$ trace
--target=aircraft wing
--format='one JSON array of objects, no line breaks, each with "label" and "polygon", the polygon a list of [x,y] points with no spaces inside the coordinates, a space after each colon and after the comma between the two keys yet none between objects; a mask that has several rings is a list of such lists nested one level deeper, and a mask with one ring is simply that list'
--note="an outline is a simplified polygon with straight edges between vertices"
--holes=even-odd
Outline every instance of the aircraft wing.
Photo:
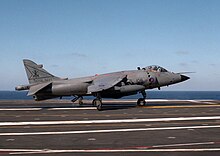
[{"label": "aircraft wing", "polygon": [[88,88],[88,93],[93,93],[103,91],[109,89],[114,86],[120,82],[125,78],[126,78],[127,75],[126,75],[122,73],[117,73],[119,74],[114,74],[108,75],[108,74],[100,76],[98,76]]},{"label": "aircraft wing", "polygon": [[48,83],[43,83],[31,86],[29,90],[28,95],[29,96],[36,94],[38,92],[51,84],[53,82],[46,82]]}]

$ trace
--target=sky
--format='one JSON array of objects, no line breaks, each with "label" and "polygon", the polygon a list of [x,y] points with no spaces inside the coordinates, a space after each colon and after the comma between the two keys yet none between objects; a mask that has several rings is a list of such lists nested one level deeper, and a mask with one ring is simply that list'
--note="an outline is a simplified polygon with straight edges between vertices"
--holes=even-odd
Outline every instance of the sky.
[{"label": "sky", "polygon": [[28,84],[26,75],[22,61],[24,59],[30,59],[40,64],[43,64],[45,69],[57,76],[73,78],[123,70],[130,70],[150,65],[159,65],[173,72],[196,72],[188,75],[192,78],[185,82],[161,89],[167,91],[220,91],[220,8],[220,0],[58,0],[0,0],[0,90],[14,90],[14,87],[20,84]]}]

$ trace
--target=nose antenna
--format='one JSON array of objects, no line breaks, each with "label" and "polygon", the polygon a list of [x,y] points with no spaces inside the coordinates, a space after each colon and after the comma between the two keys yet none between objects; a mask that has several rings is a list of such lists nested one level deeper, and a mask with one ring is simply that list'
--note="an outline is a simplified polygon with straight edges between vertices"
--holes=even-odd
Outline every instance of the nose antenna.
[{"label": "nose antenna", "polygon": [[181,74],[180,77],[181,75],[181,81],[185,81],[191,78],[187,76]]},{"label": "nose antenna", "polygon": [[195,72],[180,72],[178,73],[175,74],[188,74],[197,73]]}]

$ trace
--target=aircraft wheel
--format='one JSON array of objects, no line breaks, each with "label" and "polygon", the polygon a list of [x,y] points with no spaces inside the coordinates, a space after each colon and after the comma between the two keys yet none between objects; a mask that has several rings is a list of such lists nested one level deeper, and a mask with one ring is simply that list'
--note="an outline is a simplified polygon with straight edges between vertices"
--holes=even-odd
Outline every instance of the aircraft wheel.
[{"label": "aircraft wheel", "polygon": [[139,98],[137,102],[137,105],[140,106],[145,106],[146,102],[144,98]]},{"label": "aircraft wheel", "polygon": [[96,100],[95,98],[92,102],[92,105],[95,106],[96,106]]},{"label": "aircraft wheel", "polygon": [[96,100],[93,100],[94,105],[96,106],[97,110],[101,111],[102,109],[102,101],[98,99],[94,99]]},{"label": "aircraft wheel", "polygon": [[83,97],[79,97],[79,105],[83,105]]},{"label": "aircraft wheel", "polygon": [[79,103],[79,105],[83,105],[83,101],[80,100]]}]

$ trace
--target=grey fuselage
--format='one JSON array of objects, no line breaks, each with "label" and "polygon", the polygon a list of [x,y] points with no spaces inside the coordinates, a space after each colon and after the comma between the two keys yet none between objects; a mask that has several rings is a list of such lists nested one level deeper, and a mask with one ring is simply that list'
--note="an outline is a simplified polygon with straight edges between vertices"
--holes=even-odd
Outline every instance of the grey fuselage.
[{"label": "grey fuselage", "polygon": [[92,84],[94,80],[98,78],[99,79],[103,77],[108,77],[108,76],[124,74],[127,77],[123,81],[109,89],[100,93],[103,98],[119,98],[125,96],[136,94],[141,91],[148,89],[159,88],[163,86],[167,86],[173,84],[183,81],[181,74],[177,74],[170,72],[162,72],[152,71],[154,72],[143,70],[128,70],[130,71],[125,71],[109,73],[105,74],[98,75],[86,77],[76,78],[64,80],[53,80],[51,86],[37,94],[35,98],[36,100],[40,100],[48,97],[49,98],[53,97],[69,96],[73,95],[82,96],[92,95],[92,93],[88,92],[88,87]]}]

